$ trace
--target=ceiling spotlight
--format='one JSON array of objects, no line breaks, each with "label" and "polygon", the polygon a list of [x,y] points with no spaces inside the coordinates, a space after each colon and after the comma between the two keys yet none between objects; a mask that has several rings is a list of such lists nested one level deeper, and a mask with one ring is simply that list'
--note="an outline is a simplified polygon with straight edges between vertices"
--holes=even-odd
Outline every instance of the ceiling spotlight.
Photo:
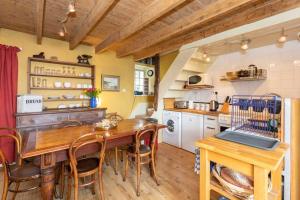
[{"label": "ceiling spotlight", "polygon": [[247,50],[249,47],[250,40],[243,40],[241,43],[241,49],[243,50]]},{"label": "ceiling spotlight", "polygon": [[285,35],[284,28],[282,28],[281,35],[278,39],[279,44],[280,43],[283,43],[287,41],[287,35]]},{"label": "ceiling spotlight", "polygon": [[74,1],[70,1],[68,7],[68,12],[71,13],[75,13],[76,12],[75,7],[75,2]]},{"label": "ceiling spotlight", "polygon": [[207,56],[208,56],[206,52],[203,52],[202,56],[203,58],[207,58]]},{"label": "ceiling spotlight", "polygon": [[205,60],[206,62],[210,62],[211,61],[210,57],[207,56]]}]

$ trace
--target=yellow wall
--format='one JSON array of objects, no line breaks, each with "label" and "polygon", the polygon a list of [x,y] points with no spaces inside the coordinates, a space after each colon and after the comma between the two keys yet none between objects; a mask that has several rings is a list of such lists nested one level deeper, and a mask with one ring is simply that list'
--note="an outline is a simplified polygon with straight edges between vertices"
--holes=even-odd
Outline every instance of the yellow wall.
[{"label": "yellow wall", "polygon": [[69,44],[63,41],[47,38],[43,38],[41,46],[36,43],[36,36],[19,32],[4,29],[0,29],[0,43],[3,44],[21,47],[22,51],[18,53],[19,67],[18,94],[26,94],[27,90],[27,58],[42,51],[45,52],[46,59],[52,56],[57,56],[59,60],[66,61],[77,62],[77,56],[83,54],[88,54],[93,56],[91,63],[96,65],[96,87],[101,88],[101,74],[118,75],[121,77],[121,92],[102,92],[100,96],[102,101],[102,107],[107,107],[109,112],[116,112],[125,117],[129,117],[132,109],[139,103],[152,101],[146,97],[137,97],[134,99],[133,91],[134,63],[133,57],[117,58],[114,52],[107,52],[99,54],[94,54],[94,48],[89,46],[81,45],[71,52],[69,49]]},{"label": "yellow wall", "polygon": [[163,77],[176,57],[178,55],[178,51],[176,51],[165,55],[162,55],[160,58],[160,79],[161,81]]}]

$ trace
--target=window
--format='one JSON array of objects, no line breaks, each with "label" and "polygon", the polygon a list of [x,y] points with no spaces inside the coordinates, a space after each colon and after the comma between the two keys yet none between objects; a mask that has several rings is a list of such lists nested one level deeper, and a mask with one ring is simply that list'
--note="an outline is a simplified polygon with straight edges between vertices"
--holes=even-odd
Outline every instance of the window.
[{"label": "window", "polygon": [[154,82],[155,80],[154,69],[152,65],[149,65],[138,63],[135,65],[134,84],[134,95],[138,96],[141,95],[143,96],[154,95]]},{"label": "window", "polygon": [[144,83],[145,75],[145,71],[143,70],[136,69],[135,72],[135,94],[138,95],[143,95],[144,93]]}]

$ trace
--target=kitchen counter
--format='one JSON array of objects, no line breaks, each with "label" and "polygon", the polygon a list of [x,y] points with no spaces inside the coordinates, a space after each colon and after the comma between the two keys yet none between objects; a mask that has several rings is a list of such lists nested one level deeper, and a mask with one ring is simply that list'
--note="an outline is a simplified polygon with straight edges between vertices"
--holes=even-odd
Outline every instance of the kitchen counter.
[{"label": "kitchen counter", "polygon": [[229,114],[227,113],[220,112],[218,111],[214,112],[210,111],[204,111],[192,109],[181,109],[173,108],[169,108],[167,109],[163,109],[167,111],[181,112],[185,112],[197,114],[207,115],[214,116],[218,116],[220,114]]}]

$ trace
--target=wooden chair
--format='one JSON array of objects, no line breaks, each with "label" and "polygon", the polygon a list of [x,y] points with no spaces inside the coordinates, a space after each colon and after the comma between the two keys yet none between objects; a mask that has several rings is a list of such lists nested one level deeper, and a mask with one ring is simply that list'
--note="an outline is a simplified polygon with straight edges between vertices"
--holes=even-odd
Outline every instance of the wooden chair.
[{"label": "wooden chair", "polygon": [[[77,200],[78,198],[78,191],[79,187],[83,187],[92,186],[92,193],[95,194],[96,173],[98,172],[99,181],[99,188],[101,199],[104,199],[103,185],[102,178],[102,166],[105,156],[106,141],[106,137],[96,133],[89,133],[80,137],[71,143],[69,150],[70,166],[69,170],[70,170],[68,181],[68,188],[67,199],[70,199],[71,194],[72,178],[73,176],[74,180],[74,199]],[[99,158],[95,157],[85,158],[81,158],[79,159],[77,158],[83,155],[80,155],[80,149],[87,146],[87,145],[98,144],[99,146]],[[83,184],[79,184],[79,179],[82,179]],[[90,178],[89,182],[85,182],[87,178]]]},{"label": "wooden chair", "polygon": [[[124,151],[125,153],[128,148],[128,146],[122,146],[118,147],[115,147],[114,150],[114,162],[115,160],[114,169],[115,175],[118,175],[118,155],[120,152],[121,156],[121,161],[123,161],[124,155]],[[124,120],[124,118],[116,113],[110,113],[106,115],[106,119],[113,120],[115,120],[119,122],[120,121]],[[108,152],[109,156],[110,158],[111,156],[111,151]]]},{"label": "wooden chair", "polygon": [[[140,183],[141,169],[141,165],[148,164],[149,164],[151,175],[154,179],[157,185],[159,185],[157,178],[156,171],[155,155],[156,147],[156,141],[158,133],[158,129],[156,125],[152,124],[151,124],[144,127],[140,130],[138,132],[136,135],[135,140],[135,145],[129,147],[126,153],[125,171],[123,179],[123,181],[127,181],[126,180],[127,175],[129,158],[133,158],[134,159],[136,163],[137,181],[137,190],[136,192],[137,196],[140,196]],[[141,140],[148,135],[150,135],[151,139],[151,144],[147,145],[143,144],[141,144]]]},{"label": "wooden chair", "polygon": [[[55,186],[54,191],[55,198],[58,198],[63,199],[65,184],[65,177],[68,176],[68,171],[67,173],[66,167],[70,167],[68,165],[68,161],[64,161],[62,162],[61,162],[58,168],[56,178],[56,184],[58,184],[60,189],[59,188],[59,192]],[[77,120],[64,120],[66,121],[62,121],[62,123],[57,127],[55,128],[65,128],[70,127],[81,126],[82,124],[83,123]]]},{"label": "wooden chair", "polygon": [[[16,164],[14,165],[8,165],[8,163],[3,152],[3,151],[0,150],[0,160],[3,165],[4,180],[2,196],[2,200],[5,200],[7,197],[8,191],[14,193],[12,199],[15,199],[17,193],[25,192],[33,190],[39,188],[39,183],[38,185],[33,187],[20,190],[19,189],[20,183],[31,181],[35,180],[40,179],[40,169],[32,164],[28,163],[23,165],[22,160],[20,156],[21,150],[21,146],[22,139],[18,131],[14,129],[8,128],[0,128],[0,131],[9,131],[15,134],[16,135],[10,134],[0,134],[0,138],[5,138],[3,137],[9,138],[14,140],[16,149]],[[15,183],[15,187],[16,188],[12,189],[10,187],[12,183]]]}]

